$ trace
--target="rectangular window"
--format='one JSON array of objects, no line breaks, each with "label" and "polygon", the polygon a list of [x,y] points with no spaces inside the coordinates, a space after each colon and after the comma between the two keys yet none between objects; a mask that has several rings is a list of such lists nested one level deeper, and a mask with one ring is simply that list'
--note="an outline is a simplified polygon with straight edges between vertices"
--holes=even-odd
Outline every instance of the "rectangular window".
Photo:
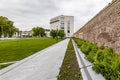
[{"label": "rectangular window", "polygon": [[64,27],[61,27],[61,29],[64,29]]},{"label": "rectangular window", "polygon": [[61,24],[65,22],[63,21],[61,21]]},{"label": "rectangular window", "polygon": [[62,21],[64,21],[64,17],[62,15],[61,20]]},{"label": "rectangular window", "polygon": [[64,21],[61,21],[61,29],[64,29]]}]

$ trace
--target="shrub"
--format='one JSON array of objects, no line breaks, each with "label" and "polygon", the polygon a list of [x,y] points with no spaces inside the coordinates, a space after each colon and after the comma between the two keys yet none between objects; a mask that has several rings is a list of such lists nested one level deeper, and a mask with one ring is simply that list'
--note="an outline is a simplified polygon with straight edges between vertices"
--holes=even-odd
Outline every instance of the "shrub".
[{"label": "shrub", "polygon": [[96,53],[95,57],[95,61],[101,62],[101,60],[102,62],[104,58],[104,54],[102,50],[100,48]]},{"label": "shrub", "polygon": [[111,67],[114,72],[114,74],[112,76],[115,78],[117,78],[113,80],[117,80],[118,77],[120,80],[120,56],[115,56],[112,64]]},{"label": "shrub", "polygon": [[93,63],[94,62],[94,58],[95,54],[94,51],[90,51],[89,55],[85,56],[88,58],[86,59]]},{"label": "shrub", "polygon": [[81,47],[81,51],[87,55],[88,55],[91,50],[91,45],[88,43],[87,42],[83,43],[83,45]]},{"label": "shrub", "polygon": [[84,41],[85,40],[82,40],[74,39],[77,44],[78,47],[81,47],[83,45]]},{"label": "shrub", "polygon": [[104,57],[103,61],[107,63],[107,65],[108,63],[110,67],[113,62],[113,58],[115,57],[115,53],[114,55],[112,50],[111,52],[112,49],[110,49],[106,48],[103,52],[104,54],[104,55],[103,59]]},{"label": "shrub", "polygon": [[111,48],[107,48],[103,46],[98,47],[97,45],[83,40],[75,39],[75,41],[78,45],[83,53],[87,54],[86,55],[87,60],[88,60],[94,64],[93,66],[93,70],[97,71],[95,72],[97,73],[101,73],[106,79],[107,80],[120,80],[120,55],[115,54],[115,51]]},{"label": "shrub", "polygon": [[90,47],[92,47],[92,51],[95,53],[98,51],[99,47],[95,44],[94,44]]},{"label": "shrub", "polygon": [[97,71],[96,72],[96,73],[100,73],[101,71],[99,70],[103,69],[104,69],[104,68],[103,64],[100,63],[96,61],[97,62],[94,62],[93,70]]},{"label": "shrub", "polygon": [[93,63],[95,59],[96,52],[97,52],[99,48],[94,44],[92,44],[91,49],[91,50],[87,56],[87,60],[88,60]]}]

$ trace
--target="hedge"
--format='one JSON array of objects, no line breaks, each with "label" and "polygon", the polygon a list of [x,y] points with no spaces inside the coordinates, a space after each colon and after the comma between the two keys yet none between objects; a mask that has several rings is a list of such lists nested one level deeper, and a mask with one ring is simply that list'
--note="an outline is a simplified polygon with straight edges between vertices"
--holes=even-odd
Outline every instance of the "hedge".
[{"label": "hedge", "polygon": [[78,46],[81,50],[84,54],[85,52],[86,58],[87,60],[93,63],[93,70],[97,71],[95,72],[97,73],[101,73],[106,79],[107,80],[120,80],[120,55],[117,55],[113,49],[112,48],[108,48],[103,46],[97,46],[96,44],[88,42],[88,41],[83,40],[74,38],[74,39]]}]

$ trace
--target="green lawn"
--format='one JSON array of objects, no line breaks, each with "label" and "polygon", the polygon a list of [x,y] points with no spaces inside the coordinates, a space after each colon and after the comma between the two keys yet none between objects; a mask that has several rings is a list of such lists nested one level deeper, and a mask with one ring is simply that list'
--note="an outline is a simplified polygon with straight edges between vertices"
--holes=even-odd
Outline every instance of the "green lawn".
[{"label": "green lawn", "polygon": [[0,69],[2,69],[12,64],[3,64],[5,65],[0,65]]},{"label": "green lawn", "polygon": [[[54,39],[46,38],[42,39],[44,38],[39,39],[41,38],[37,39],[39,38],[34,39],[36,38],[32,39],[24,39],[12,40],[8,40],[0,41],[0,63],[14,61],[18,61],[35,53],[56,43],[56,40]],[[59,39],[58,41],[60,41]]]},{"label": "green lawn", "polygon": [[60,72],[58,76],[57,75],[58,79],[56,80],[82,80],[82,76],[81,75],[79,66],[77,60],[76,56],[72,42],[72,40],[69,41],[71,42],[69,42],[65,57],[64,58],[62,66],[60,69]]}]

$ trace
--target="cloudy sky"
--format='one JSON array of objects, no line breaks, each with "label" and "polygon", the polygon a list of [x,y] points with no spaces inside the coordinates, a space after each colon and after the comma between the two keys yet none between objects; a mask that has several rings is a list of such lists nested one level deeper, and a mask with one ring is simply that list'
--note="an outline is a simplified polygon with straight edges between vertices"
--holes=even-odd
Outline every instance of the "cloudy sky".
[{"label": "cloudy sky", "polygon": [[10,20],[14,21],[14,25],[20,29],[21,30],[29,30],[33,27],[37,26],[41,26],[49,29],[49,21],[50,19],[59,15],[69,15],[74,16],[75,20],[75,29],[74,31],[78,30],[80,28],[94,16],[101,10],[111,2],[113,0],[0,0],[0,16],[5,16],[9,18]]}]

